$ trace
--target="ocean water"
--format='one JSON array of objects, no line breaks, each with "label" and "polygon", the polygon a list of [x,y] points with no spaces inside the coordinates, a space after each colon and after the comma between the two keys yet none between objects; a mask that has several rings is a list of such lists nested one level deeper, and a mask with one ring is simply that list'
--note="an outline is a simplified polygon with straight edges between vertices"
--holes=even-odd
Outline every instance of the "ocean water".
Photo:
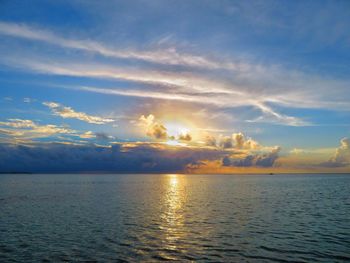
[{"label": "ocean water", "polygon": [[153,261],[164,260],[218,262],[343,262],[350,261],[350,175],[181,175],[175,174],[143,175],[110,175],[74,174],[10,175],[2,174],[0,178],[0,261],[4,262],[117,261]]}]

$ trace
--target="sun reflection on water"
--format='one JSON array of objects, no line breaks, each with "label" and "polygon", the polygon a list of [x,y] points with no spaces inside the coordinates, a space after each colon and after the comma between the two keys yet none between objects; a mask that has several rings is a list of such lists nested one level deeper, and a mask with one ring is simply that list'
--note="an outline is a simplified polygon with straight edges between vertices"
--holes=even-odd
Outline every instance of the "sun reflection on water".
[{"label": "sun reflection on water", "polygon": [[186,201],[185,183],[186,179],[186,175],[172,174],[166,174],[164,180],[165,193],[163,196],[163,212],[161,216],[161,228],[164,232],[164,244],[167,249],[173,250],[177,250],[177,245],[185,235],[186,233],[184,230],[184,208]]}]

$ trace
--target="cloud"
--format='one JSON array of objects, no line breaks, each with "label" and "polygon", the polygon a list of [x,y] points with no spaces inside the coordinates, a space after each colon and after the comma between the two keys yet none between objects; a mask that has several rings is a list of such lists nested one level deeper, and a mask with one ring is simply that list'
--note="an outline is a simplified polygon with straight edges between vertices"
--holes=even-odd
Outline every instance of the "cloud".
[{"label": "cloud", "polygon": [[153,63],[169,65],[191,66],[212,69],[222,69],[235,70],[244,68],[246,66],[241,63],[235,63],[214,59],[210,59],[206,57],[187,53],[179,52],[174,47],[165,49],[153,50],[123,50],[111,48],[101,43],[85,39],[80,40],[74,39],[68,39],[57,35],[52,32],[45,30],[36,28],[23,24],[0,22],[0,34],[20,38],[43,42],[62,47],[86,51],[109,57],[140,60]]},{"label": "cloud", "polygon": [[96,132],[88,131],[78,135],[80,138],[85,139],[96,139],[98,141],[109,141],[115,139],[115,137],[107,134],[103,132]]},{"label": "cloud", "polygon": [[147,135],[153,137],[157,139],[167,139],[167,130],[164,125],[160,124],[155,124],[148,130]]},{"label": "cloud", "polygon": [[79,136],[79,137],[83,139],[87,139],[96,138],[95,132],[94,134],[92,131],[88,131],[86,132],[85,132]]},{"label": "cloud", "polygon": [[270,107],[263,103],[257,103],[257,107],[263,112],[263,115],[258,117],[255,119],[251,120],[247,120],[247,122],[267,122],[281,124],[292,126],[308,126],[312,125],[310,122],[303,120],[299,118],[282,114],[279,113],[275,111]]},{"label": "cloud", "polygon": [[233,135],[232,133],[232,138],[235,142],[235,147],[239,149],[242,149],[244,147],[245,141],[244,135],[241,133],[234,133]]},{"label": "cloud", "polygon": [[31,98],[25,97],[27,98],[23,98],[23,102],[26,103],[31,103],[36,101],[36,100]]},{"label": "cloud", "polygon": [[206,135],[205,140],[205,145],[207,146],[216,147],[216,138],[214,136],[210,135]]},{"label": "cloud", "polygon": [[[229,108],[249,106],[260,111],[263,116],[247,119],[251,122],[268,122],[276,124],[295,126],[301,126],[310,125],[310,123],[297,117],[278,113],[276,107],[268,106],[269,102],[279,106],[297,108],[319,108],[330,107],[338,110],[341,99],[335,102],[329,101],[329,95],[326,102],[322,97],[320,105],[319,95],[325,95],[328,91],[329,86],[333,86],[340,95],[347,83],[339,83],[332,81],[312,79],[308,80],[304,75],[289,77],[295,85],[292,89],[289,83],[281,81],[289,73],[275,73],[279,76],[271,76],[268,67],[261,72],[251,72],[242,76],[238,72],[233,79],[230,75],[221,77],[198,71],[175,71],[156,68],[150,69],[101,64],[102,63],[89,63],[81,64],[70,61],[62,62],[58,59],[45,62],[42,58],[28,59],[23,58],[5,58],[3,63],[25,70],[46,74],[104,79],[120,80],[143,85],[142,89],[128,85],[128,89],[124,88],[108,88],[96,86],[64,86],[63,88],[113,95],[183,101],[210,105],[223,108]],[[319,93],[313,93],[305,91],[305,86],[310,86],[311,80],[319,89]],[[263,79],[274,77],[272,85],[270,80]],[[344,102],[343,108],[348,104]]]},{"label": "cloud", "polygon": [[[249,122],[261,122],[292,126],[312,126],[312,122],[299,117],[282,114],[284,108],[296,108],[344,110],[350,110],[349,98],[346,96],[349,83],[347,79],[336,79],[318,75],[314,75],[294,69],[284,68],[279,65],[263,64],[246,59],[228,58],[208,58],[203,55],[178,52],[176,48],[171,48],[164,51],[155,49],[150,51],[120,50],[107,47],[103,44],[88,40],[67,39],[45,30],[35,28],[22,24],[0,22],[0,34],[39,41],[67,48],[82,50],[112,57],[131,60],[124,64],[119,61],[109,60],[102,63],[91,63],[91,60],[77,62],[70,59],[64,60],[64,56],[59,58],[43,59],[42,55],[36,57],[16,56],[8,55],[2,58],[4,64],[24,70],[46,74],[114,80],[129,82],[127,88],[118,87],[112,88],[107,88],[100,85],[67,87],[78,90],[106,94],[167,100],[175,100],[190,103],[205,104],[222,108],[230,108],[248,106],[259,112],[243,119]],[[179,65],[187,67],[168,67],[164,65]],[[147,61],[152,63],[141,63],[135,60]]]},{"label": "cloud", "polygon": [[8,126],[14,128],[32,128],[36,127],[36,125],[32,120],[14,119],[8,119],[8,121],[6,122],[0,122],[0,125],[4,126]]},{"label": "cloud", "polygon": [[74,111],[71,107],[67,107],[55,102],[44,102],[43,104],[51,109],[54,114],[63,118],[70,118],[79,119],[79,120],[94,124],[104,124],[109,123],[115,121],[112,119],[104,118],[96,116],[89,115],[85,113],[81,112]]},{"label": "cloud", "polygon": [[145,127],[147,136],[157,139],[162,140],[166,140],[168,137],[167,130],[165,126],[157,121],[155,121],[155,119],[154,115],[151,114],[146,117],[143,114],[139,119],[140,125],[144,127]]},{"label": "cloud", "polygon": [[41,125],[31,120],[15,119],[9,119],[6,121],[0,121],[0,136],[8,138],[10,142],[13,139],[17,140],[19,139],[30,140],[55,136],[63,140],[71,140],[77,143],[77,140],[73,138],[76,137],[83,139],[110,140],[115,138],[104,133],[96,133],[91,131],[81,132],[72,129],[67,126],[61,126],[50,124]]},{"label": "cloud", "polygon": [[99,140],[106,141],[115,139],[115,137],[107,134],[103,132],[96,132],[95,135],[97,140]]},{"label": "cloud", "polygon": [[[242,166],[242,163],[235,159],[235,154],[239,155],[233,151],[229,152],[221,149],[208,147],[171,146],[161,143],[141,143],[132,142],[128,143],[116,143],[109,146],[99,146],[91,144],[87,145],[80,145],[69,143],[32,143],[28,145],[18,144],[0,144],[0,172],[39,172],[43,173],[50,172],[103,172],[140,172],[144,173],[151,172],[185,172],[189,171],[193,172],[193,167],[203,167],[209,161],[218,161],[223,159],[230,154],[230,166]],[[274,153],[256,154],[249,165],[264,167],[272,166],[277,157],[277,151]],[[229,165],[225,160],[224,165]],[[236,158],[242,158],[241,154]],[[243,165],[248,166],[248,162]]]},{"label": "cloud", "polygon": [[243,133],[239,132],[241,133],[234,133],[230,136],[220,136],[218,145],[224,149],[231,148],[239,149],[252,150],[256,150],[260,148],[262,148],[261,147],[258,142],[257,142],[251,138],[246,138]]},{"label": "cloud", "polygon": [[170,135],[169,136],[167,127],[161,122],[158,120],[156,120],[154,114],[150,114],[146,117],[145,115],[141,115],[138,121],[137,125],[142,127],[145,129],[146,135],[150,137],[158,140],[162,140],[183,141],[189,142],[193,139],[190,133],[186,131],[180,132],[176,135]]},{"label": "cloud", "polygon": [[90,145],[83,146],[79,145],[71,145],[52,143],[47,144],[39,144],[34,146],[14,145],[8,145],[0,144],[0,163],[1,171],[52,172],[76,172],[93,171],[116,172],[176,172],[185,171],[188,164],[193,164],[204,158],[216,158],[216,153],[213,151],[207,151],[198,149],[169,147],[162,144],[136,143],[115,144],[111,146],[106,147]]},{"label": "cloud", "polygon": [[19,137],[29,139],[36,138],[40,138],[47,137],[59,134],[66,134],[75,135],[76,131],[66,127],[49,124],[45,125],[40,125],[36,123],[31,120],[15,119],[9,119],[5,122],[0,122],[0,126],[7,127],[10,127],[1,129],[0,133],[5,134],[12,137]]},{"label": "cloud", "polygon": [[331,158],[326,162],[320,164],[321,166],[330,167],[339,167],[350,166],[350,139],[348,138],[342,138],[340,142],[340,146],[337,148],[335,153],[333,157]]},{"label": "cloud", "polygon": [[206,71],[194,69],[174,69],[149,65],[131,63],[127,66],[116,63],[92,63],[88,61],[83,63],[70,60],[64,61],[62,57],[51,60],[46,60],[41,57],[21,57],[7,56],[3,58],[3,64],[24,70],[47,74],[104,79],[120,80],[138,85],[128,85],[128,88],[108,88],[101,86],[70,86],[71,89],[122,96],[129,96],[169,100],[175,100],[205,104],[209,104],[217,107],[230,108],[248,106],[260,111],[260,115],[247,118],[246,121],[253,122],[264,122],[292,126],[307,126],[313,123],[299,117],[286,115],[279,112],[281,108],[303,108],[312,109],[316,108],[338,110],[350,109],[350,105],[345,96],[349,82],[347,79],[341,80],[334,79],[323,76],[312,75],[295,70],[291,70],[275,65],[261,65],[251,63],[247,70],[237,70],[232,74],[218,73],[214,71]]},{"label": "cloud", "polygon": [[189,133],[185,132],[187,133],[182,133],[178,136],[178,140],[183,141],[191,141],[192,139],[192,137]]},{"label": "cloud", "polygon": [[221,136],[219,140],[219,146],[223,148],[224,149],[229,148],[233,148],[233,142],[232,137],[228,136]]},{"label": "cloud", "polygon": [[303,154],[308,152],[304,149],[300,148],[292,148],[294,149],[290,150],[290,154],[297,155]]},{"label": "cloud", "polygon": [[259,167],[272,167],[279,156],[278,155],[281,149],[280,147],[275,147],[275,148],[271,150],[271,152],[260,154],[249,154],[245,156],[242,158],[240,158],[236,156],[233,157],[227,156],[223,158],[222,163],[223,166],[246,167],[258,166]]}]

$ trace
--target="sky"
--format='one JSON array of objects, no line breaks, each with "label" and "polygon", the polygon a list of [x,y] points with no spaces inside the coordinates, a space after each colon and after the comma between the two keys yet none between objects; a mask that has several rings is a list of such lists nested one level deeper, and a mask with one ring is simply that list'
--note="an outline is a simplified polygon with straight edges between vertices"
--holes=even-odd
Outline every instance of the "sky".
[{"label": "sky", "polygon": [[33,1],[1,0],[0,8],[0,172],[38,172],[45,173],[82,172],[199,173],[350,172],[350,1],[193,1],[145,1],[79,1]]}]

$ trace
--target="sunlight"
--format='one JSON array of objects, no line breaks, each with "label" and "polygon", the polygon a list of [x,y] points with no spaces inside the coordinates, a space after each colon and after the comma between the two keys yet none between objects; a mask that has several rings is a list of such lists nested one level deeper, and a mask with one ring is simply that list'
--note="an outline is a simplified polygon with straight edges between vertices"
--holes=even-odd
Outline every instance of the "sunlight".
[{"label": "sunlight", "polygon": [[180,123],[176,122],[166,122],[165,125],[167,129],[167,131],[170,136],[174,136],[175,138],[180,135],[187,134],[190,132],[189,128]]},{"label": "sunlight", "polygon": [[186,144],[184,143],[179,142],[175,140],[170,140],[164,143],[170,146],[186,146]]},{"label": "sunlight", "polygon": [[185,176],[176,174],[167,174],[162,178],[164,179],[163,184],[165,192],[162,204],[164,208],[163,212],[161,215],[161,227],[164,232],[164,240],[166,245],[168,249],[176,249],[176,242],[182,238],[184,234],[178,230],[183,227],[183,210],[186,199],[185,191]]},{"label": "sunlight", "polygon": [[178,182],[178,178],[176,174],[169,174],[170,180],[169,182],[170,186],[175,187],[177,186]]}]

